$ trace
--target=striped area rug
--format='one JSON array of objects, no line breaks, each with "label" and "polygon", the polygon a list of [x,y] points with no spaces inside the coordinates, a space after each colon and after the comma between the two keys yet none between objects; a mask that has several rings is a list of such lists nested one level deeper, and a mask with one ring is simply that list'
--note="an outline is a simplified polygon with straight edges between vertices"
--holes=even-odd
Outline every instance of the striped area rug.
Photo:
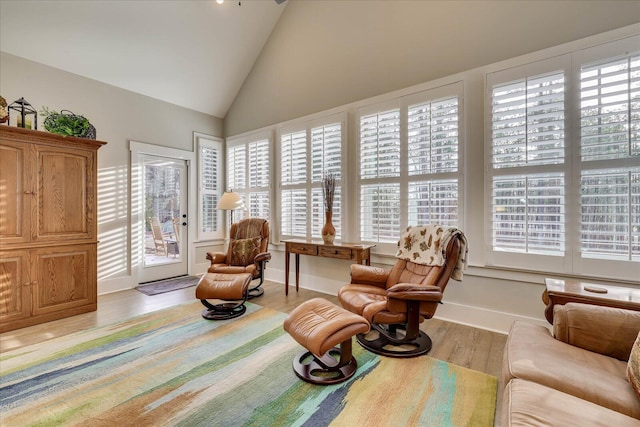
[{"label": "striped area rug", "polygon": [[227,321],[207,321],[200,317],[201,305],[196,302],[133,318],[111,326],[95,328],[2,354],[0,361],[0,426],[45,426],[68,425],[105,426],[374,426],[493,426],[497,381],[494,377],[424,356],[411,359],[394,359],[373,355],[354,343],[354,352],[359,364],[357,374],[347,382],[331,386],[315,386],[299,380],[292,371],[292,358],[303,349],[281,328],[285,314],[249,303],[246,315]]}]

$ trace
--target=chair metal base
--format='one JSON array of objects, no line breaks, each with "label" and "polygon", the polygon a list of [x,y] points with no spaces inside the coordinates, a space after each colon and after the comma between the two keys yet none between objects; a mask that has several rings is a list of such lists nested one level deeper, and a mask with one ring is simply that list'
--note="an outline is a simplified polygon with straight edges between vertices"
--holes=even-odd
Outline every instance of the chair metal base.
[{"label": "chair metal base", "polygon": [[251,288],[248,290],[247,299],[253,299],[262,296],[264,293],[264,289],[260,287],[253,287],[255,288]]},{"label": "chair metal base", "polygon": [[[401,358],[405,358],[416,357],[428,353],[432,347],[432,342],[429,336],[420,330],[417,337],[409,340],[406,336],[406,330],[403,325],[390,325],[387,327],[377,324],[372,324],[372,331],[368,334],[358,334],[356,337],[357,341],[366,349],[376,354],[390,357]],[[377,332],[378,338],[367,339],[367,336]]]},{"label": "chair metal base", "polygon": [[243,300],[242,303],[230,303],[212,304],[205,300],[201,300],[202,304],[207,308],[202,311],[202,317],[208,320],[223,320],[235,318],[243,315],[246,311],[246,307]]},{"label": "chair metal base", "polygon": [[296,356],[293,361],[293,368],[296,375],[301,379],[312,384],[323,385],[337,384],[346,381],[354,375],[357,369],[357,362],[351,351],[351,338],[341,344],[340,348],[336,347],[333,348],[320,358],[309,351],[304,351]]}]

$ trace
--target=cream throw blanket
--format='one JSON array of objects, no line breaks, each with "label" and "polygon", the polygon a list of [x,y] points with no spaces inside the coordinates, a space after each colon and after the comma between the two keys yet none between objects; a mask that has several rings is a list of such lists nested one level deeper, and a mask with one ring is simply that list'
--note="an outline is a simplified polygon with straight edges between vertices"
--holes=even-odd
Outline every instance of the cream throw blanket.
[{"label": "cream throw blanket", "polygon": [[446,253],[446,249],[450,239],[455,237],[460,239],[461,244],[458,259],[451,276],[455,280],[462,281],[463,271],[467,264],[468,247],[466,237],[461,230],[454,227],[448,227],[440,225],[429,225],[425,226],[410,226],[405,229],[398,243],[397,258],[423,265],[438,266],[444,265]]}]

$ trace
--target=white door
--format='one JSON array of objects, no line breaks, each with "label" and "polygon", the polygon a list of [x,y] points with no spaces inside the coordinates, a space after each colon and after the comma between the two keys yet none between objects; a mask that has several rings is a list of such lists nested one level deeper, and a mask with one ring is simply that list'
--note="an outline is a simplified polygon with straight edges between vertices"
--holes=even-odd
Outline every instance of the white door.
[{"label": "white door", "polygon": [[145,154],[140,154],[139,163],[142,167],[142,209],[144,220],[139,223],[142,228],[143,242],[140,246],[142,251],[142,267],[139,271],[138,283],[141,283],[184,275],[188,272],[187,248],[188,228],[187,199],[187,164],[185,160],[162,157]]}]

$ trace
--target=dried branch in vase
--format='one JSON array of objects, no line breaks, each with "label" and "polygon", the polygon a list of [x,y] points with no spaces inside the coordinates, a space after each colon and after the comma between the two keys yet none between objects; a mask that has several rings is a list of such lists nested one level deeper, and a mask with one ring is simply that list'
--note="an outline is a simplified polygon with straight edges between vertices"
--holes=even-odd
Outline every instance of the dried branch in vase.
[{"label": "dried branch in vase", "polygon": [[336,179],[335,175],[331,172],[325,172],[322,180],[324,204],[325,208],[325,212],[333,212],[333,204],[336,185]]}]

